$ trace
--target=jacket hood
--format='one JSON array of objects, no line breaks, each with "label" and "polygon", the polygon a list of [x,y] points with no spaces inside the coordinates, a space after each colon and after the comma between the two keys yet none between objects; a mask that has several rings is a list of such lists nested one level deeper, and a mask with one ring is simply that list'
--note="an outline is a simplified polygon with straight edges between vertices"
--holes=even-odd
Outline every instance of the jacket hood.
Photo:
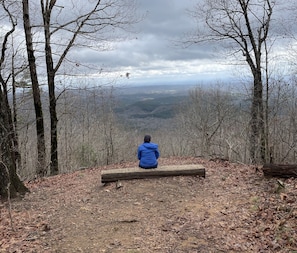
[{"label": "jacket hood", "polygon": [[142,146],[148,149],[157,149],[158,147],[158,145],[154,143],[143,143]]}]

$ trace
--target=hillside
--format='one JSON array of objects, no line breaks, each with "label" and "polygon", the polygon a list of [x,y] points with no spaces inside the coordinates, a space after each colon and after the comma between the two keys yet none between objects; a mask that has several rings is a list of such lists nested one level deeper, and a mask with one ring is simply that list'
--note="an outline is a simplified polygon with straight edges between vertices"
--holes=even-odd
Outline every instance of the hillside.
[{"label": "hillside", "polygon": [[90,169],[29,182],[26,183],[32,192],[20,200],[13,200],[11,204],[11,220],[7,203],[1,203],[0,236],[0,252],[38,252],[55,253],[84,252],[88,253],[109,252],[145,253],[154,252],[199,252],[203,253],[214,252],[271,252],[292,253],[297,251],[297,183],[296,179],[283,180],[285,187],[280,189],[276,178],[267,179],[263,177],[261,170],[254,167],[219,160],[209,161],[192,158],[172,158],[168,159],[160,159],[160,164],[202,164],[206,169],[206,178],[192,177],[174,177],[138,180],[122,181],[121,185],[114,183],[100,185],[100,172],[105,169],[136,166],[136,163],[117,165]]},{"label": "hillside", "polygon": [[119,114],[126,115],[126,117],[135,119],[137,118],[141,119],[151,117],[168,119],[166,118],[172,118],[175,114],[175,112],[178,108],[178,104],[185,100],[187,96],[150,96],[139,94],[136,100],[134,96],[134,100],[137,101],[128,104],[121,101],[120,100],[119,105],[116,111]]},{"label": "hillside", "polygon": [[[84,115],[90,114],[95,115],[99,113],[102,106],[101,102],[105,100],[106,103],[113,103],[115,113],[118,119],[126,125],[134,127],[138,129],[148,128],[152,130],[156,129],[161,125],[170,125],[169,121],[174,117],[180,104],[187,99],[189,90],[193,88],[193,85],[152,85],[150,86],[107,87],[89,88],[72,88],[57,87],[57,94],[61,94],[57,102],[58,111],[60,116],[65,118],[65,108],[67,108],[67,114],[71,114],[73,118],[79,119]],[[19,112],[20,117],[34,121],[35,114],[32,99],[32,93],[30,89],[26,89],[18,94]],[[45,90],[41,95],[43,108],[49,108],[48,95]],[[49,120],[48,110],[44,109],[45,120]]]},{"label": "hillside", "polygon": [[177,112],[181,104],[185,102],[188,96],[188,91],[193,86],[171,85],[160,86],[154,85],[156,86],[143,86],[121,89],[117,93],[116,97],[117,103],[115,110],[117,116],[127,124],[135,127],[139,129],[143,129],[147,128],[151,129],[157,129],[160,125],[160,121],[162,126],[166,125],[170,125],[170,123],[166,124],[166,122],[170,122],[170,119],[173,119]]}]

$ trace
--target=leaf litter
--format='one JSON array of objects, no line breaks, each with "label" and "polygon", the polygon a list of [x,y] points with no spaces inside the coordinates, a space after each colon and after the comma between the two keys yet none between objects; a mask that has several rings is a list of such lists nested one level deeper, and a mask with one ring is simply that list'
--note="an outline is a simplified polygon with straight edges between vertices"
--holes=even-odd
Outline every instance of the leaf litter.
[{"label": "leaf litter", "polygon": [[31,192],[21,199],[11,200],[11,207],[6,203],[0,203],[0,253],[39,252],[51,253],[86,252],[125,252],[129,253],[144,252],[203,252],[271,252],[292,253],[297,252],[297,179],[265,178],[259,168],[221,160],[205,160],[194,158],[178,158],[159,159],[160,164],[202,164],[206,170],[206,178],[191,176],[185,176],[123,181],[102,185],[100,181],[100,170],[138,166],[135,162],[89,169],[42,179],[26,182]]}]

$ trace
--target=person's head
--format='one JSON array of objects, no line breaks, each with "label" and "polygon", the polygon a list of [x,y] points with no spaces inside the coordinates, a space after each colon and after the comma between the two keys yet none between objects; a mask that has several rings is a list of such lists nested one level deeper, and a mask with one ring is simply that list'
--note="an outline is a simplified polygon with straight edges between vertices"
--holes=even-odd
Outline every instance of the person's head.
[{"label": "person's head", "polygon": [[149,135],[145,135],[144,138],[144,142],[146,143],[150,143],[151,139],[151,136]]}]

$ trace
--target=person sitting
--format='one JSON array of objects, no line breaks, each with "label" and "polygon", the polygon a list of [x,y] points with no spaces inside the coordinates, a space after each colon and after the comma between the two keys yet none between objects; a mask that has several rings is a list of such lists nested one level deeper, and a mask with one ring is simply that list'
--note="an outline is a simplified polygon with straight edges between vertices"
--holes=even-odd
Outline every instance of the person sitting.
[{"label": "person sitting", "polygon": [[158,159],[160,154],[158,149],[158,145],[154,143],[151,143],[151,136],[149,135],[145,135],[144,138],[144,143],[139,146],[137,154],[138,152],[139,167],[142,168],[146,169],[157,168],[158,164]]}]

